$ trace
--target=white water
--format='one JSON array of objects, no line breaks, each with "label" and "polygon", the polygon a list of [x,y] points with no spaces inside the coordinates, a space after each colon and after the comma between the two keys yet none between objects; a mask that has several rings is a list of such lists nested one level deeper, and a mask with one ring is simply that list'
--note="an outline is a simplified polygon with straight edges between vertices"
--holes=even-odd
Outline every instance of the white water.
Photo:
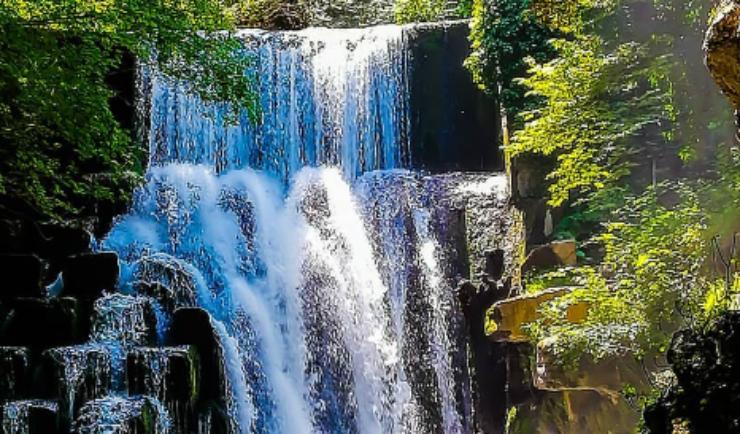
[{"label": "white water", "polygon": [[205,105],[182,92],[183,87],[145,68],[142,81],[151,111],[149,132],[151,158],[146,185],[139,190],[131,213],[120,220],[104,242],[104,247],[117,251],[124,261],[124,277],[132,282],[149,273],[144,264],[158,262],[188,274],[198,305],[209,312],[222,349],[227,391],[226,403],[233,432],[308,433],[312,432],[361,433],[470,433],[467,397],[467,384],[458,384],[456,373],[464,368],[453,341],[457,316],[451,282],[456,272],[445,249],[449,239],[447,203],[442,200],[450,188],[443,182],[398,169],[409,164],[406,29],[391,26],[362,30],[314,30],[280,33],[244,32],[245,54],[254,56],[260,80],[261,118],[255,126],[243,116],[238,126],[223,123],[228,107]]}]

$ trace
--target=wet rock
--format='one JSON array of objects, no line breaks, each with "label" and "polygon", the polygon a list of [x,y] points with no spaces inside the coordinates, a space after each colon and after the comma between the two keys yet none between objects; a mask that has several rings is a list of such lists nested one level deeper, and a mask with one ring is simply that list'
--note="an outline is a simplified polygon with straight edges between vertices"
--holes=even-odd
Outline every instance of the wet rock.
[{"label": "wet rock", "polygon": [[64,284],[63,295],[73,296],[84,299],[95,299],[101,296],[104,291],[112,291],[116,289],[119,275],[118,256],[112,252],[102,252],[104,253],[83,254],[70,257],[65,264],[62,273]]},{"label": "wet rock", "polygon": [[223,352],[209,314],[204,310],[197,308],[182,308],[175,311],[171,332],[172,342],[176,345],[191,345],[196,348],[201,365],[201,395],[202,399],[218,400],[224,396],[225,384],[225,378],[222,355]]},{"label": "wet rock", "polygon": [[29,236],[27,224],[20,220],[8,219],[0,219],[0,252],[4,253],[17,254],[21,253],[26,254],[32,252],[33,244],[28,242],[32,237]]},{"label": "wet rock", "polygon": [[83,406],[73,428],[74,434],[163,434],[169,432],[170,422],[166,411],[160,403],[155,399],[147,397],[108,397],[91,401]]},{"label": "wet rock", "polygon": [[150,395],[158,397],[163,402],[175,400],[186,402],[191,402],[197,398],[200,379],[200,371],[197,350],[191,346],[178,346],[176,347],[141,347],[132,349],[128,354],[127,363],[127,377],[129,393],[136,395]]},{"label": "wet rock", "polygon": [[157,339],[157,319],[151,299],[146,297],[133,296],[114,294],[95,300],[91,334],[91,341],[102,343],[116,343],[126,346],[153,345]]},{"label": "wet rock", "polygon": [[203,407],[198,417],[197,428],[197,433],[222,434],[229,434],[229,418],[226,412],[222,407],[215,404],[211,404]]},{"label": "wet rock", "polygon": [[158,398],[167,408],[177,432],[191,432],[198,418],[195,410],[199,394],[200,378],[200,371],[197,351],[194,347],[186,346],[173,347],[148,348],[142,347],[133,349],[129,352],[127,362],[127,380],[129,395],[146,395]]},{"label": "wet rock", "polygon": [[16,300],[11,305],[8,313],[4,320],[0,317],[0,345],[13,346],[28,346],[38,350],[57,346],[67,346],[81,343],[86,340],[89,332],[89,317],[85,314],[84,309],[77,300],[70,298],[36,299],[25,298]]},{"label": "wet rock", "polygon": [[192,287],[188,285],[178,285],[171,287],[158,282],[139,281],[134,284],[134,288],[137,293],[151,297],[157,300],[169,311],[173,311],[177,308],[184,307],[197,307],[196,299],[194,291]]},{"label": "wet rock", "polygon": [[138,293],[156,298],[169,310],[182,307],[196,307],[196,283],[194,278],[183,263],[174,258],[164,255],[153,255],[142,259],[136,262],[136,278],[140,280],[133,285]]},{"label": "wet rock", "polygon": [[28,348],[20,347],[0,347],[0,402],[9,400],[25,398],[29,390],[30,362],[30,352]]},{"label": "wet rock", "polygon": [[566,294],[571,288],[554,288],[541,293],[524,295],[500,301],[494,304],[488,312],[488,318],[486,329],[489,339],[496,342],[527,342],[529,337],[523,330],[523,326],[537,319],[540,306],[544,303]]},{"label": "wet rock", "polygon": [[38,225],[40,241],[40,245],[38,249],[41,255],[52,260],[59,260],[75,255],[84,254],[90,251],[92,238],[91,234],[84,229],[72,226],[48,223]]},{"label": "wet rock", "polygon": [[537,247],[530,252],[522,266],[522,272],[537,270],[545,270],[551,268],[562,266],[573,266],[577,264],[576,247],[576,243],[572,240],[560,241]]},{"label": "wet rock", "polygon": [[2,406],[2,411],[0,414],[0,427],[3,434],[53,434],[61,432],[58,427],[57,420],[58,407],[56,402],[51,401],[31,400],[25,401],[11,401]]},{"label": "wet rock", "polygon": [[0,289],[0,298],[31,297],[41,297],[45,296],[45,290],[43,286],[43,281],[45,266],[43,262],[35,255],[24,255],[6,254],[0,256],[0,274],[4,279],[2,289]]},{"label": "wet rock", "polygon": [[60,418],[64,427],[69,426],[79,410],[85,402],[108,395],[112,387],[113,363],[113,356],[111,348],[101,345],[88,344],[76,346],[56,348],[44,352],[44,367],[45,381],[49,384],[51,393],[59,398],[60,410]]}]

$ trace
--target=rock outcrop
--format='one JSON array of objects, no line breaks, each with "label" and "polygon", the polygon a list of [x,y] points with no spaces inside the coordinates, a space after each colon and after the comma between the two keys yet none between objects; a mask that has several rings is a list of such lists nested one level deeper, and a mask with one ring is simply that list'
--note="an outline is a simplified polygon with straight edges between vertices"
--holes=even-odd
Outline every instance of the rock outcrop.
[{"label": "rock outcrop", "polygon": [[206,434],[234,432],[225,421],[227,393],[218,341],[207,312],[189,307],[196,303],[185,271],[150,265],[139,277],[143,279],[131,288],[138,295],[125,295],[118,292],[119,265],[117,255],[109,252],[93,252],[90,247],[91,236],[83,231],[43,226],[11,221],[0,222],[0,268],[9,279],[0,289],[0,432],[9,434],[24,433],[51,434],[71,432],[84,433],[106,432],[148,434],[169,432]]},{"label": "rock outcrop", "polygon": [[724,0],[709,28],[705,41],[706,63],[711,74],[722,91],[729,99],[736,110],[740,110],[740,0]]}]

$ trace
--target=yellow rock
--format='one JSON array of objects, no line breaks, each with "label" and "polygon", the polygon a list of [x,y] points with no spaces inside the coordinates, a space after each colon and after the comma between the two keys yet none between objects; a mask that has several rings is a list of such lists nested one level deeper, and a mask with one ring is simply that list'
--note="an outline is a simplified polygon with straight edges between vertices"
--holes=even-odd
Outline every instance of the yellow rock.
[{"label": "yellow rock", "polygon": [[[490,339],[497,342],[528,342],[528,337],[524,332],[522,327],[538,318],[538,309],[544,303],[567,293],[571,288],[554,288],[538,294],[520,296],[498,302],[489,310],[488,317],[487,333]],[[578,310],[573,312],[573,317],[577,318],[582,313]],[[569,310],[568,318],[572,317]]]}]

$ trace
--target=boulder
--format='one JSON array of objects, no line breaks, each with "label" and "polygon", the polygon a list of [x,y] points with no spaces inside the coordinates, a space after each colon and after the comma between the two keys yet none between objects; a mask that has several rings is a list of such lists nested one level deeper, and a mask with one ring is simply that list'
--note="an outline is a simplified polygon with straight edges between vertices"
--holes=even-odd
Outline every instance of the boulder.
[{"label": "boulder", "polygon": [[0,347],[0,402],[17,399],[25,398],[29,391],[30,363],[30,352],[28,348],[20,347]]},{"label": "boulder", "polygon": [[[515,297],[495,303],[487,313],[486,331],[490,340],[497,342],[527,342],[529,338],[523,330],[523,326],[537,319],[540,306],[544,303],[566,294],[573,288],[555,288],[536,294],[529,294]],[[575,321],[582,320],[585,313],[578,315],[580,307],[574,306],[572,316],[569,310],[569,319]]]},{"label": "boulder", "polygon": [[135,262],[135,276],[138,280],[133,286],[137,293],[156,298],[168,310],[184,307],[196,307],[196,291],[197,285],[196,280],[189,270],[187,265],[181,261],[169,255],[158,255],[146,256]]},{"label": "boulder", "polygon": [[193,432],[198,420],[197,408],[200,384],[200,365],[195,347],[187,346],[175,347],[141,347],[133,349],[128,353],[126,375],[129,395],[146,395],[158,398],[167,409],[171,417],[175,432]]},{"label": "boulder", "polygon": [[657,402],[646,408],[644,415],[648,432],[656,434],[668,433],[676,421],[682,421],[688,425],[687,433],[722,432],[733,433],[740,432],[740,350],[740,312],[731,311],[723,314],[707,327],[682,330],[675,334],[667,353],[667,358],[675,377],[674,385]]},{"label": "boulder", "polygon": [[92,237],[90,233],[84,229],[77,227],[52,223],[39,224],[38,229],[40,241],[38,250],[43,257],[54,261],[63,259],[70,256],[88,253],[91,249]]},{"label": "boulder", "polygon": [[197,305],[195,293],[193,287],[188,285],[179,285],[169,286],[159,282],[139,281],[133,284],[136,293],[148,296],[157,300],[167,311],[171,312],[180,307],[196,307]]},{"label": "boulder", "polygon": [[706,62],[710,72],[722,91],[729,99],[736,110],[740,110],[740,60],[740,11],[740,2],[734,0],[723,2],[710,26],[705,39]]},{"label": "boulder", "polygon": [[60,418],[63,427],[68,427],[74,419],[82,405],[88,401],[102,397],[111,392],[115,354],[111,352],[111,348],[101,345],[87,344],[74,346],[54,348],[43,353],[42,379],[49,395],[58,397],[60,406]]},{"label": "boulder", "polygon": [[0,345],[13,346],[27,346],[33,349],[43,349],[52,347],[78,344],[86,341],[89,331],[89,317],[76,299],[68,298],[54,298],[48,299],[24,298],[13,301],[5,318],[0,318]]},{"label": "boulder", "polygon": [[209,313],[199,308],[180,308],[175,311],[171,328],[171,340],[174,345],[181,345],[194,346],[197,350],[201,366],[201,397],[204,399],[218,401],[222,399],[226,393],[225,369],[223,365],[223,350],[218,333]]},{"label": "boulder", "polygon": [[128,353],[126,374],[129,393],[133,395],[149,395],[154,396],[164,403],[171,401],[179,401],[185,403],[192,403],[198,397],[200,381],[200,367],[197,350],[192,346],[177,346],[175,347],[140,347],[134,348]]},{"label": "boulder", "polygon": [[522,266],[522,273],[534,270],[543,270],[563,266],[573,266],[577,264],[576,243],[574,240],[561,241],[553,242],[549,244],[537,247],[530,252]]},{"label": "boulder", "polygon": [[135,346],[152,345],[157,342],[157,317],[152,299],[148,297],[132,296],[120,294],[113,294],[97,299],[94,304],[94,312],[92,316],[91,341],[101,343],[113,343],[120,344],[126,347]]},{"label": "boulder", "polygon": [[0,290],[0,298],[33,297],[44,297],[46,292],[43,284],[43,279],[46,267],[39,257],[32,255],[0,254],[0,273],[4,278],[3,286]]},{"label": "boulder", "polygon": [[60,433],[57,414],[58,412],[58,404],[52,401],[34,400],[27,400],[23,401],[11,401],[4,404],[0,413],[0,426],[5,434],[14,434],[18,433],[31,434],[51,434]]},{"label": "boulder", "polygon": [[62,276],[64,282],[63,295],[76,297],[89,300],[98,298],[106,291],[112,291],[116,289],[119,276],[118,256],[112,252],[103,252],[101,253],[82,254],[69,257],[63,267]]},{"label": "boulder", "polygon": [[631,385],[646,391],[647,380],[644,368],[630,353],[620,357],[609,357],[595,362],[590,356],[584,354],[575,366],[565,366],[552,354],[557,338],[549,338],[537,343],[537,367],[534,380],[535,387],[542,390],[557,391],[590,390],[615,399],[620,395],[624,385]]}]

